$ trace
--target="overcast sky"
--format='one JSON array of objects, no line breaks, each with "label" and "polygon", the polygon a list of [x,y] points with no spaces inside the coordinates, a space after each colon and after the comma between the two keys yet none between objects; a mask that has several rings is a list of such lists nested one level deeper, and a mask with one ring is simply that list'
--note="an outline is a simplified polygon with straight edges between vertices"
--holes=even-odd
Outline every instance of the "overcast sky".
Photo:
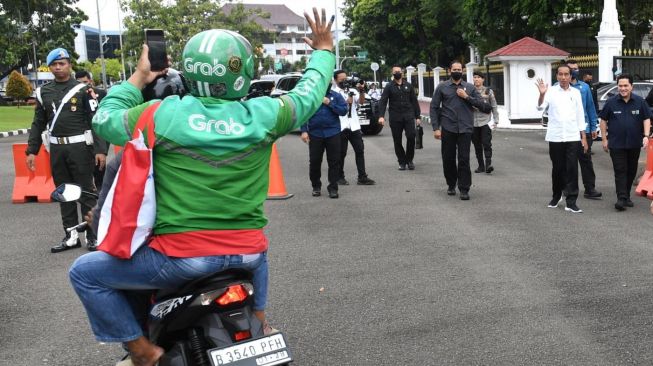
[{"label": "overcast sky", "polygon": [[[313,7],[327,7],[327,16],[333,14],[336,3],[339,10],[343,7],[343,0],[292,0],[288,1],[274,0],[240,0],[244,3],[249,4],[284,4],[289,8],[299,15],[303,15],[304,10],[310,12]],[[97,2],[101,16],[101,26],[103,30],[111,30],[115,31],[119,30],[118,0],[97,0]],[[79,0],[76,6],[84,11],[89,18],[89,20],[83,23],[94,28],[98,28],[96,0]],[[342,30],[344,21],[341,14],[338,15],[338,28]],[[227,2],[221,1],[221,5]]]}]

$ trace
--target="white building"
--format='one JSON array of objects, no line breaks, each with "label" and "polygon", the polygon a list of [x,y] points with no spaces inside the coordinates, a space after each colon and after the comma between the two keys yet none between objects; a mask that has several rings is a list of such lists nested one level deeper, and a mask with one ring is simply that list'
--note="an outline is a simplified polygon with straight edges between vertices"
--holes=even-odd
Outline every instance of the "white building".
[{"label": "white building", "polygon": [[539,122],[543,113],[537,109],[537,101],[539,93],[536,83],[539,78],[543,79],[547,84],[551,84],[552,79],[552,63],[568,57],[570,53],[529,37],[525,37],[486,55],[488,60],[502,62],[503,66],[504,86],[504,105],[508,112],[508,118],[512,123],[525,122]]},{"label": "white building", "polygon": [[[276,40],[269,37],[263,40],[264,57],[270,56],[276,61],[286,60],[291,63],[298,61],[304,56],[311,55],[312,49],[303,42],[302,38],[311,33],[310,28],[303,17],[295,13],[285,5],[281,4],[243,4],[241,5],[247,10],[261,9],[263,12],[271,14],[269,18],[255,17],[253,20],[257,23],[265,30],[276,35]],[[222,8],[223,12],[228,15],[234,7],[241,4],[226,3]]]},{"label": "white building", "polygon": [[[79,55],[78,62],[93,61],[100,57],[100,41],[98,29],[84,25],[75,26],[76,39],[75,37],[75,52]],[[114,58],[118,57],[115,53],[116,50],[120,49],[120,33],[116,31],[102,29],[102,33],[104,45],[103,44],[104,56],[106,58]]]}]

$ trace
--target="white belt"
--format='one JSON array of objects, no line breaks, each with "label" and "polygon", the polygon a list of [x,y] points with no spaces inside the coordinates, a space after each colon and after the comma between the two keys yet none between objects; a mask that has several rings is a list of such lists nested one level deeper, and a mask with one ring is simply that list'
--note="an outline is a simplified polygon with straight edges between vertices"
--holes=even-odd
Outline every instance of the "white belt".
[{"label": "white belt", "polygon": [[50,143],[53,144],[68,144],[84,142],[87,140],[83,134],[82,135],[78,135],[65,137],[58,137],[50,136]]}]

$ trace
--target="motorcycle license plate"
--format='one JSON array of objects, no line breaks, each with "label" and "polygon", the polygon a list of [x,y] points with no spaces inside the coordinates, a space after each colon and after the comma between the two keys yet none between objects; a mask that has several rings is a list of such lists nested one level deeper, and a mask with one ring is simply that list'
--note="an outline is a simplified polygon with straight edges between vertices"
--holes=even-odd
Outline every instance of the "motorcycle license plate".
[{"label": "motorcycle license plate", "polygon": [[213,366],[227,365],[236,366],[270,366],[282,364],[292,361],[292,355],[287,347],[285,339],[282,333],[277,333],[272,335],[241,343],[225,348],[208,350],[208,353]]},{"label": "motorcycle license plate", "polygon": [[360,119],[359,122],[360,125],[368,125],[370,124],[370,120],[368,119]]}]

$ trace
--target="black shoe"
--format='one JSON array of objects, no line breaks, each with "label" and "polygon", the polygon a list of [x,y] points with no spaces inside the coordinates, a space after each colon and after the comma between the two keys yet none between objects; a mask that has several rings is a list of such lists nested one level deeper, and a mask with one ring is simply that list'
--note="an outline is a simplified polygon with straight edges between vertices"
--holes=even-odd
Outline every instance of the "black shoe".
[{"label": "black shoe", "polygon": [[448,195],[452,196],[456,194],[456,192],[455,187],[448,187],[447,192]]},{"label": "black shoe", "polygon": [[634,205],[633,201],[629,198],[627,200],[626,198],[625,205],[626,207],[630,207],[630,208],[634,207]]},{"label": "black shoe", "polygon": [[67,236],[63,238],[61,242],[57,245],[52,247],[51,249],[51,253],[57,253],[68,250],[69,249],[80,248],[81,246],[81,242],[78,237],[77,239],[73,238]]},{"label": "black shoe", "polygon": [[591,190],[586,190],[584,194],[584,197],[588,199],[601,199],[602,195],[602,193],[593,189]]},{"label": "black shoe", "polygon": [[321,196],[321,190],[318,188],[314,188],[312,191],[312,196],[315,197]]},{"label": "black shoe", "polygon": [[565,207],[565,211],[571,212],[574,213],[581,213],[583,212],[575,203],[573,204],[567,204],[567,207]]},{"label": "black shoe", "polygon": [[98,247],[98,244],[96,239],[87,239],[86,242],[86,244],[88,251],[96,251]]},{"label": "black shoe", "polygon": [[622,199],[619,199],[615,204],[615,209],[617,209],[619,211],[624,211],[626,208],[627,203],[626,200]]},{"label": "black shoe", "polygon": [[329,191],[329,198],[336,199],[340,196],[339,195],[337,191]]},{"label": "black shoe", "polygon": [[460,194],[460,199],[463,200],[469,200],[470,198],[469,193],[465,191],[461,191]]},{"label": "black shoe", "polygon": [[407,163],[407,166],[409,170],[414,170],[415,168],[415,166],[413,162],[411,161]]},{"label": "black shoe", "polygon": [[337,182],[338,185],[349,185],[349,182],[344,178],[340,178]]},{"label": "black shoe", "polygon": [[563,200],[561,195],[560,197],[553,197],[551,201],[549,202],[548,207],[551,208],[557,208]]},{"label": "black shoe", "polygon": [[486,168],[485,173],[487,174],[491,174],[494,170],[493,166],[490,165]]},{"label": "black shoe", "polygon": [[485,168],[481,166],[480,166],[473,172],[477,173],[481,173],[485,172]]},{"label": "black shoe", "polygon": [[365,176],[366,177],[358,178],[357,184],[360,185],[374,185],[375,183],[375,181]]},{"label": "black shoe", "polygon": [[406,164],[399,164],[399,166],[398,170],[403,171],[407,170],[406,169]]}]

